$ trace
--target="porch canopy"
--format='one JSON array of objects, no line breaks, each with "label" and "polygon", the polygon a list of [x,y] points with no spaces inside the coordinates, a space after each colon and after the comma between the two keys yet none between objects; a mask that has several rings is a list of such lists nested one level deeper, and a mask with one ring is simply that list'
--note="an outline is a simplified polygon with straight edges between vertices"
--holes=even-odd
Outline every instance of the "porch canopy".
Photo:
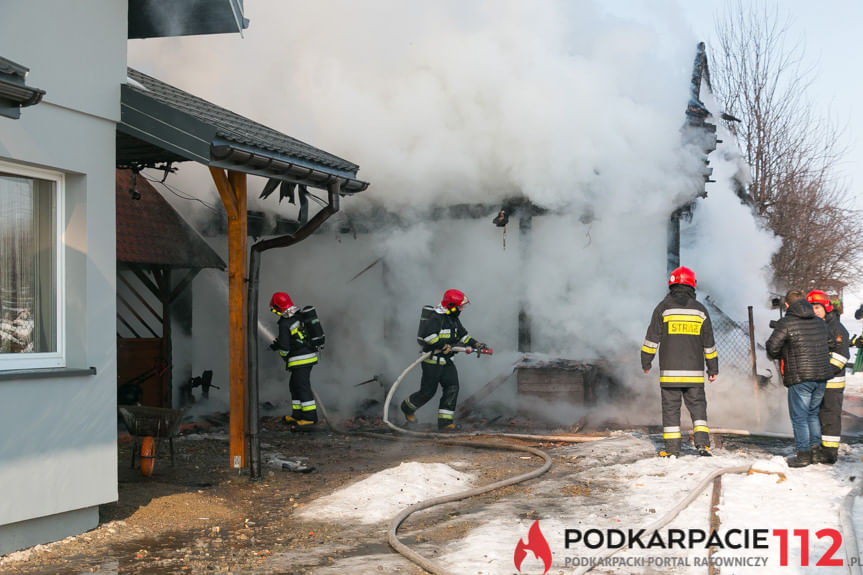
[{"label": "porch canopy", "polygon": [[[363,191],[369,184],[356,178],[359,166],[202,99],[133,69],[128,68],[128,81],[121,86],[121,119],[117,129],[117,168],[164,167],[172,162],[193,161],[208,166],[228,217],[228,275],[230,423],[230,465],[236,469],[246,465],[246,434],[247,424],[246,401],[248,370],[247,325],[248,295],[246,283],[248,276],[246,176],[250,174],[268,178],[264,193],[280,188],[279,197],[293,197],[294,189],[299,190],[302,220],[306,188],[319,188],[328,190],[329,203],[309,223],[317,224],[338,209],[339,197]],[[296,240],[303,236],[298,232]]]},{"label": "porch canopy", "polygon": [[323,189],[336,179],[341,179],[340,195],[364,191],[369,183],[355,179],[359,166],[232,112],[133,69],[128,68],[128,82],[121,87],[121,122],[118,126],[117,143],[117,162],[119,167],[152,166],[168,162],[195,161],[205,165]]},{"label": "porch canopy", "polygon": [[[173,354],[172,331],[173,305],[201,270],[207,268],[226,269],[225,262],[144,177],[129,170],[116,170],[116,249],[118,289],[117,293],[118,385],[129,383],[130,390],[140,390],[139,402],[156,407],[171,407]],[[151,305],[145,293],[150,292],[159,305]]]}]

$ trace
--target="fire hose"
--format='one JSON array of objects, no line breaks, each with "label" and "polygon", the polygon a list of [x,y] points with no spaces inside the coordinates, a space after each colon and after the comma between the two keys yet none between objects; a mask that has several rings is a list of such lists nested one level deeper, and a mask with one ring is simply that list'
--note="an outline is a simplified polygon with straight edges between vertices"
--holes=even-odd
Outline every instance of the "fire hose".
[{"label": "fire hose", "polygon": [[[713,480],[713,479],[726,473],[741,473],[750,471],[751,466],[735,466],[715,470],[706,477],[666,514],[645,529],[645,533],[650,536],[671,521],[697,497]],[[575,571],[575,575],[583,575],[592,570],[596,564],[600,564],[602,560],[610,557],[622,549],[622,547],[618,547],[609,549],[597,556],[594,565],[586,565],[581,567]]]},{"label": "fire hose", "polygon": [[[431,433],[406,430],[393,424],[388,417],[389,405],[395,391],[405,376],[423,360],[431,356],[431,351],[421,355],[401,373],[391,387],[386,397],[383,410],[383,420],[394,431],[416,437],[426,437],[435,439],[440,443],[451,445],[512,450],[530,453],[544,459],[544,464],[538,469],[483,486],[419,502],[406,508],[391,521],[388,532],[388,542],[394,550],[429,572],[438,575],[451,575],[452,573],[434,562],[413,551],[399,540],[397,534],[398,527],[413,513],[439,505],[457,501],[478,495],[503,487],[516,484],[540,476],[551,468],[551,458],[546,452],[532,447],[502,444],[494,442],[472,441],[468,443],[454,439],[448,434]],[[453,347],[453,351],[470,353],[476,351],[471,348]]]},{"label": "fire hose", "polygon": [[[419,502],[406,508],[391,521],[388,531],[388,542],[397,552],[429,572],[438,575],[452,575],[452,573],[436,563],[411,550],[398,539],[397,532],[400,525],[413,513],[436,506],[461,500],[538,477],[550,469],[552,462],[550,456],[545,452],[535,448],[489,442],[466,442],[452,439],[452,434],[444,434],[406,430],[393,424],[389,419],[389,405],[396,390],[406,375],[432,353],[428,352],[421,355],[402,372],[390,388],[386,397],[383,410],[383,421],[394,431],[415,437],[428,437],[447,445],[465,446],[522,451],[536,455],[544,460],[544,465],[536,470],[476,488]],[[838,512],[842,531],[849,575],[863,575],[859,562],[859,552],[852,514],[855,499],[863,494],[863,483],[859,483],[844,499]],[[715,478],[727,473],[741,473],[751,471],[752,465],[728,467],[716,470],[706,477],[664,516],[646,528],[647,533],[651,534],[669,523],[699,495]],[[740,429],[715,429],[717,433],[785,438],[791,437],[787,434],[766,432],[752,432]],[[602,561],[596,561],[593,566],[587,565],[575,571],[576,575],[584,575]],[[598,560],[610,557],[622,549],[617,547],[599,555]],[[532,436],[519,434],[494,434],[498,436],[528,438]],[[456,347],[453,351],[474,352],[471,348]],[[329,424],[330,420],[324,411],[324,416]],[[459,434],[463,436],[479,434]],[[591,440],[600,438],[580,438]],[[851,558],[857,559],[853,564]],[[320,408],[322,402],[317,401]]]},{"label": "fire hose", "polygon": [[[861,495],[863,483],[860,483],[845,497],[839,511],[841,527],[846,556],[847,560],[845,564],[848,568],[849,575],[861,575],[861,568],[859,564],[859,553],[857,545],[857,539],[853,522],[851,518],[851,512],[856,497]],[[691,504],[715,478],[727,473],[741,473],[753,471],[755,466],[746,465],[726,467],[714,471],[707,476],[667,513],[657,521],[645,528],[646,537],[652,537],[654,533],[672,521],[680,512]],[[592,564],[583,566],[575,571],[575,575],[583,575],[619,551],[624,547],[618,547],[607,550],[596,557]]]},{"label": "fire hose", "polygon": [[[843,539],[849,572],[850,575],[863,575],[863,568],[860,564],[860,550],[858,544],[858,540],[852,515],[854,504],[857,498],[863,496],[863,482],[858,481],[858,483],[846,496],[841,504],[839,514]],[[851,563],[853,557],[855,562]]]}]

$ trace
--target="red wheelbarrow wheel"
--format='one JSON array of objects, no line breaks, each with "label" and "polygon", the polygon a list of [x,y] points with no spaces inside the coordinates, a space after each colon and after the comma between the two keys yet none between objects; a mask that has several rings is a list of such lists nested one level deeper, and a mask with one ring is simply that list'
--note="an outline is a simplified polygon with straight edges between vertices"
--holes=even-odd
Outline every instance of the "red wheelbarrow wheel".
[{"label": "red wheelbarrow wheel", "polygon": [[155,441],[153,436],[145,436],[142,440],[140,451],[140,469],[142,475],[148,477],[152,475],[155,462]]}]

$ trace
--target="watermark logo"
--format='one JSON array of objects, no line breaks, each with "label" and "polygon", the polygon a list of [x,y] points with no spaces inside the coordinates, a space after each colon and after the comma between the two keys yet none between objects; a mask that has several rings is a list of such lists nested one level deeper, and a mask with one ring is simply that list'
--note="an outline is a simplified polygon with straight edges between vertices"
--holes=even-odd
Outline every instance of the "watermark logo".
[{"label": "watermark logo", "polygon": [[538,519],[529,527],[527,543],[521,538],[515,547],[514,556],[514,565],[520,573],[522,563],[527,555],[527,551],[532,551],[535,558],[542,560],[545,568],[543,575],[549,571],[552,561],[552,553],[547,541],[541,531]]}]

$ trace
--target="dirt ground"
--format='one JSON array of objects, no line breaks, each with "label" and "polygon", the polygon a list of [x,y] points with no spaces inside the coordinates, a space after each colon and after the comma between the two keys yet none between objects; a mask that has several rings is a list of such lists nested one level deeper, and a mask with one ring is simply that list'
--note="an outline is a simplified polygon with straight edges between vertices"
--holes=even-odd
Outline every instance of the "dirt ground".
[{"label": "dirt ground", "polygon": [[[354,545],[341,546],[356,555],[356,537],[367,537],[367,553],[392,553],[379,526],[373,534],[327,522],[300,521],[292,514],[312,500],[371,474],[397,465],[403,461],[445,462],[456,458],[469,461],[481,485],[540,467],[542,461],[509,451],[481,450],[441,445],[428,441],[379,439],[359,434],[339,434],[326,429],[308,433],[293,433],[275,416],[262,420],[263,479],[252,482],[247,473],[229,469],[227,428],[217,422],[204,433],[193,432],[175,439],[175,463],[172,467],[166,444],[160,446],[152,477],[143,477],[138,469],[130,467],[132,443],[127,436],[118,442],[119,501],[100,506],[100,526],[88,533],[0,557],[1,573],[75,575],[82,573],[160,574],[167,573],[314,573],[317,567],[288,567],[278,559],[298,550],[325,547],[340,549],[340,539],[349,538]],[[266,465],[268,453],[297,458],[316,469],[310,472],[292,472]],[[379,420],[346,422],[350,430],[388,433]],[[419,541],[454,538],[460,534],[430,532],[415,539]],[[405,559],[397,571],[408,574],[424,572]],[[322,567],[339,559],[338,552],[319,560]],[[490,498],[505,496],[512,487],[479,497]],[[421,521],[412,519],[414,529],[422,529]]]}]

